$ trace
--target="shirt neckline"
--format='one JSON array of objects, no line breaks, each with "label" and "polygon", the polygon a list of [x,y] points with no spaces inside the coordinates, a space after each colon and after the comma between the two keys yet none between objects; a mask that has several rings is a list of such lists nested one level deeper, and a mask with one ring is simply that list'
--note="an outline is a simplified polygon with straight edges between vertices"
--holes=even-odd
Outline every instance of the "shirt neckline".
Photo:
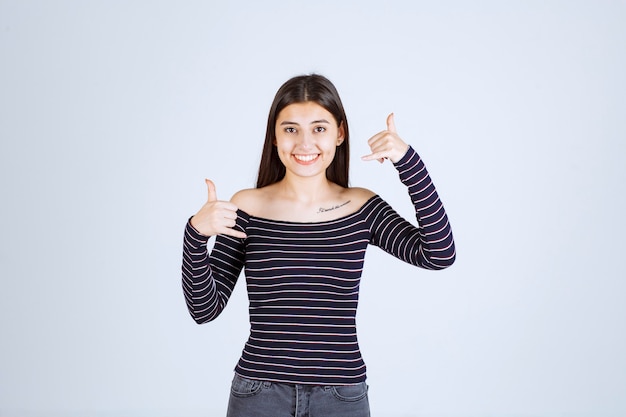
[{"label": "shirt neckline", "polygon": [[363,203],[357,210],[353,212],[337,218],[328,220],[307,222],[297,221],[284,220],[280,219],[272,219],[264,217],[251,215],[243,210],[239,209],[236,211],[240,214],[242,214],[249,219],[253,219],[265,222],[293,225],[321,225],[335,223],[339,222],[344,221],[350,218],[358,215],[375,199],[380,198],[378,194],[375,194]]}]

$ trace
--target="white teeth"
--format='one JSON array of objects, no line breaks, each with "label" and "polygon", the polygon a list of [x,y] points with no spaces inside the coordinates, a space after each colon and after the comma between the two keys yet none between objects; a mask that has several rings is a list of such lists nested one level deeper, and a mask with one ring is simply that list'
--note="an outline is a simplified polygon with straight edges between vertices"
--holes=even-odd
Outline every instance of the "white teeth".
[{"label": "white teeth", "polygon": [[309,162],[317,158],[318,156],[318,154],[313,154],[315,155],[294,155],[295,158],[300,161],[305,162]]}]

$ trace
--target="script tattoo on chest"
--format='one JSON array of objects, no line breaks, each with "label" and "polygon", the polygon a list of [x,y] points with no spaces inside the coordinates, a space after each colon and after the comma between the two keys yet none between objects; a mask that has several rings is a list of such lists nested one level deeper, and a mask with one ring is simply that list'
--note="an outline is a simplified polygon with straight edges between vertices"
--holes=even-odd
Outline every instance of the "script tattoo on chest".
[{"label": "script tattoo on chest", "polygon": [[320,207],[318,211],[317,212],[318,214],[327,212],[338,209],[345,206],[351,202],[351,200],[349,200],[345,202],[344,203],[335,205],[331,207],[327,208]]}]

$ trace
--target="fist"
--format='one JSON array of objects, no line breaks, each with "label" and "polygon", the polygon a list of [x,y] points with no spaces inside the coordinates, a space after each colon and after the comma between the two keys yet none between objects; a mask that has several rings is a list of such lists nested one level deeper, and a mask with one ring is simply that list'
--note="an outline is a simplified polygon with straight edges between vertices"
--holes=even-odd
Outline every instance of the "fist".
[{"label": "fist", "polygon": [[238,208],[230,202],[218,200],[215,185],[211,180],[205,180],[207,186],[208,194],[207,202],[202,207],[191,219],[191,225],[200,233],[206,236],[212,236],[220,234],[224,234],[238,238],[246,238],[246,234],[232,228],[236,225],[237,213]]},{"label": "fist", "polygon": [[406,153],[409,147],[398,135],[395,126],[394,114],[392,112],[387,118],[386,122],[387,126],[387,130],[382,131],[368,139],[368,145],[370,146],[371,154],[362,157],[362,160],[366,161],[377,160],[382,163],[386,159],[388,159],[395,163],[399,161]]}]

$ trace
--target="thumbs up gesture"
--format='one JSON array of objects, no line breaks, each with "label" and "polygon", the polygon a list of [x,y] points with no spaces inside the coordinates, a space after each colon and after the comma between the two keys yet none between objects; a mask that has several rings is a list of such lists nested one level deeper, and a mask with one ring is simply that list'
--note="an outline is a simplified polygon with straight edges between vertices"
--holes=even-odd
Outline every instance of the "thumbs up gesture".
[{"label": "thumbs up gesture", "polygon": [[406,153],[409,147],[398,135],[395,126],[394,114],[392,112],[386,119],[387,129],[371,137],[368,142],[372,153],[361,158],[362,160],[366,161],[377,160],[382,163],[386,159],[388,159],[395,163],[399,161]]},{"label": "thumbs up gesture", "polygon": [[230,202],[218,200],[215,185],[211,180],[205,179],[208,191],[208,197],[207,201],[199,211],[191,218],[191,224],[197,231],[206,236],[213,236],[219,234],[223,234],[239,238],[246,238],[245,233],[233,229],[236,223],[237,215],[237,206]]}]

